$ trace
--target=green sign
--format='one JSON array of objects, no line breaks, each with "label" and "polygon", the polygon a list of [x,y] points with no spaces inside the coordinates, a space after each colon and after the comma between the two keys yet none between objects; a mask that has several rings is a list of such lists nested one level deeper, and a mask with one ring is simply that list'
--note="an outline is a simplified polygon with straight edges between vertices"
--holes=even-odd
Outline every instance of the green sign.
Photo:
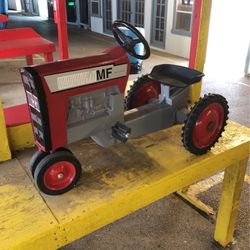
[{"label": "green sign", "polygon": [[68,6],[75,6],[75,1],[70,1],[69,3],[68,1]]}]

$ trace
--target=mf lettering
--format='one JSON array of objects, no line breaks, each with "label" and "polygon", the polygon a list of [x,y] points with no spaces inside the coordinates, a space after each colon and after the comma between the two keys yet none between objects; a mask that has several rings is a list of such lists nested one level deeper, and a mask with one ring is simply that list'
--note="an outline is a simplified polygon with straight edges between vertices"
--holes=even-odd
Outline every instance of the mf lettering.
[{"label": "mf lettering", "polygon": [[112,73],[112,69],[111,67],[109,68],[103,69],[101,70],[97,70],[96,72],[97,80],[105,80],[109,78]]}]

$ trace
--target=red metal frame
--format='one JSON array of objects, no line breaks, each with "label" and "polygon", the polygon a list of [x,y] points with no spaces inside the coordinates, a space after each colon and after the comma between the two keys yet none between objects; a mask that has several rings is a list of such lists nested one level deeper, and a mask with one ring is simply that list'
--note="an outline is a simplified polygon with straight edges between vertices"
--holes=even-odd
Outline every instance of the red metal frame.
[{"label": "red metal frame", "polygon": [[202,1],[204,0],[196,0],[195,2],[193,16],[193,21],[192,34],[190,50],[189,61],[189,67],[191,68],[195,68],[195,65],[197,53],[197,49],[199,36],[200,26],[200,21],[202,9]]},{"label": "red metal frame", "polygon": [[7,28],[8,20],[8,16],[3,14],[0,14],[0,22],[1,22],[5,23],[4,28],[5,30]]},{"label": "red metal frame", "polygon": [[[70,59],[50,64],[44,64],[35,66],[31,68],[40,76],[42,87],[45,93],[47,109],[48,109],[48,115],[50,130],[50,138],[47,140],[51,140],[51,147],[50,151],[53,151],[68,144],[67,141],[67,119],[69,98],[76,95],[101,89],[116,85],[120,88],[121,93],[125,92],[126,87],[130,70],[130,62],[124,49],[119,46],[115,46],[106,50],[102,54],[78,59]],[[103,66],[112,64],[115,65],[127,64],[128,66],[126,76],[114,79],[83,86],[62,91],[54,93],[50,92],[48,85],[45,79],[45,76],[67,72],[72,72],[78,70]],[[45,147],[36,140],[36,144],[40,150],[45,151]],[[24,86],[26,89],[26,85],[24,82]]]},{"label": "red metal frame", "polygon": [[56,9],[54,9],[54,17],[56,18],[55,21],[57,23],[58,31],[58,40],[60,55],[60,59],[62,60],[67,59],[69,58],[68,47],[68,38],[67,23],[66,6],[65,1],[59,0],[55,0],[56,2]]}]

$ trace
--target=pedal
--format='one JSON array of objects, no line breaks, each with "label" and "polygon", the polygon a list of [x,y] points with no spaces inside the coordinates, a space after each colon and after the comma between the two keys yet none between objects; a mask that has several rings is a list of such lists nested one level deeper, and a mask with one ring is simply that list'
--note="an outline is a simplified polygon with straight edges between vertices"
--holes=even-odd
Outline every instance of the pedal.
[{"label": "pedal", "polygon": [[125,125],[119,122],[117,122],[112,128],[112,136],[118,140],[124,143],[128,140],[129,136],[131,133],[131,128],[129,128]]}]

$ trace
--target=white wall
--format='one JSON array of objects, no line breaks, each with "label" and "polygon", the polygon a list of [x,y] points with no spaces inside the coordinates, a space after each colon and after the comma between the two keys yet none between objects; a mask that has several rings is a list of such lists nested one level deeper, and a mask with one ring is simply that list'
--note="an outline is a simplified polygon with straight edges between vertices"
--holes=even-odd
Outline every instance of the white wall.
[{"label": "white wall", "polygon": [[14,0],[8,0],[8,8],[12,10],[16,10],[17,6],[16,5],[16,1]]},{"label": "white wall", "polygon": [[[103,33],[103,1],[101,1],[100,11],[101,15],[100,17],[95,16],[91,16],[90,25],[91,23],[91,31],[99,33]],[[91,7],[90,9],[90,16],[91,14]]]},{"label": "white wall", "polygon": [[91,31],[99,33],[103,33],[103,19],[104,18],[100,17],[91,16]]},{"label": "white wall", "polygon": [[117,0],[113,0],[112,3],[112,21],[114,21],[118,19],[118,15],[117,11],[118,9],[118,5]]},{"label": "white wall", "polygon": [[8,0],[8,8],[12,10],[21,11],[22,10],[21,7],[21,0]]},{"label": "white wall", "polygon": [[168,2],[167,21],[167,25],[166,40],[165,49],[168,53],[186,58],[189,58],[189,53],[191,42],[191,37],[175,34],[171,32],[172,28],[173,28],[174,8],[174,0],[169,0]]},{"label": "white wall", "polygon": [[48,10],[47,1],[43,0],[38,0],[39,14],[41,17],[48,18]]},{"label": "white wall", "polygon": [[149,43],[150,43],[151,37],[151,27],[152,23],[151,25],[152,17],[152,0],[145,0],[145,10],[144,21],[145,37],[148,42]]}]

